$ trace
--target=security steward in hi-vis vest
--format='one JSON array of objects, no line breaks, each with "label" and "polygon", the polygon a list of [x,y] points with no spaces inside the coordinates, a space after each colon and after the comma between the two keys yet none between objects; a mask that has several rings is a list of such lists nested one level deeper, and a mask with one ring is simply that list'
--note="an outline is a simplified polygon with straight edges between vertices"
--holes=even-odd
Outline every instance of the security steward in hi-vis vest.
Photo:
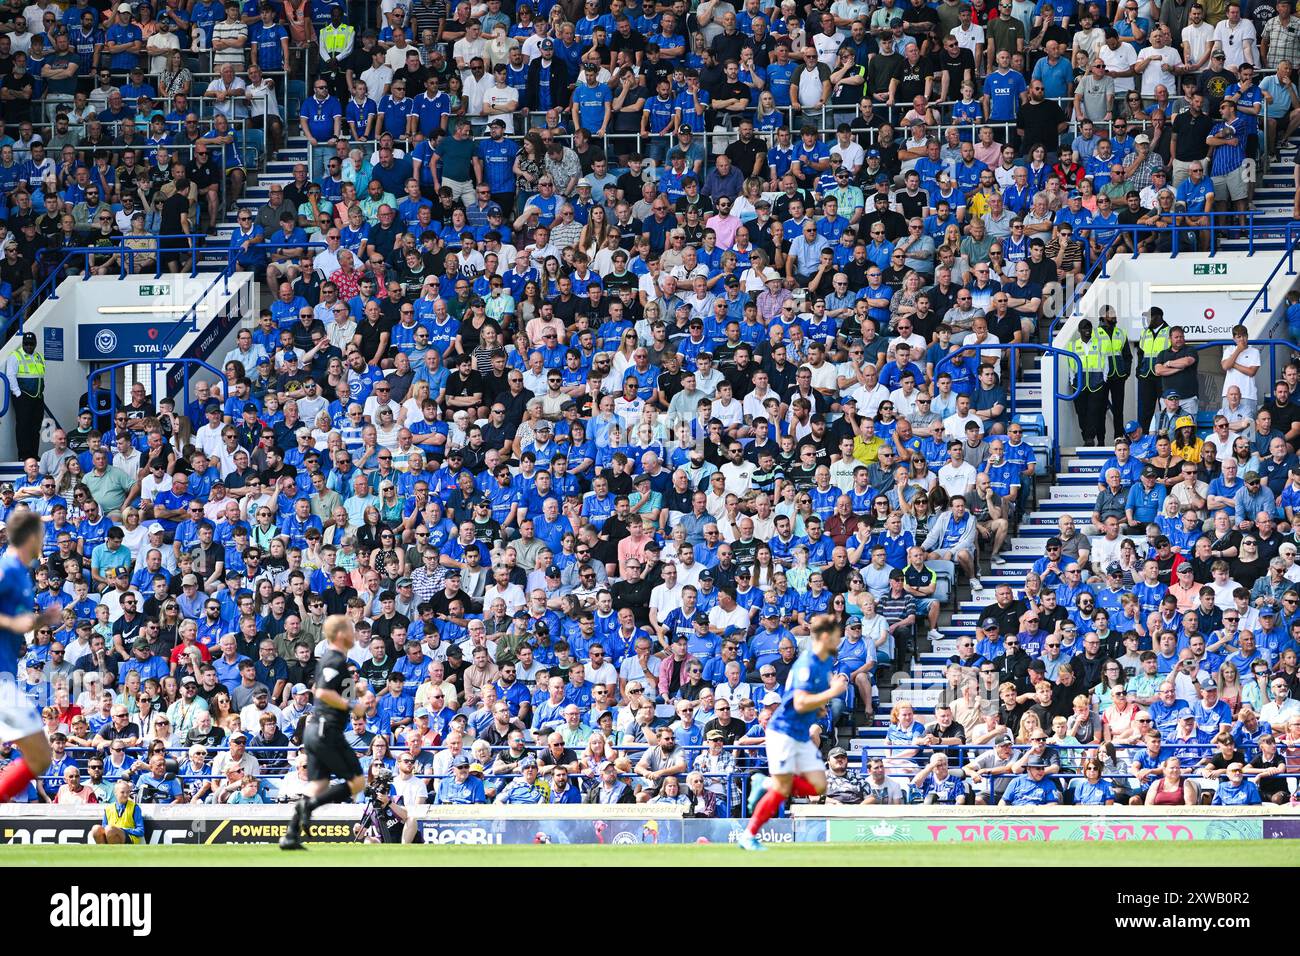
[{"label": "security steward in hi-vis vest", "polygon": [[6,364],[7,383],[14,408],[16,431],[15,435],[18,458],[23,461],[39,456],[40,432],[45,410],[44,393],[46,367],[43,355],[36,349],[37,338],[34,333],[28,332],[23,334],[20,348],[10,356]]},{"label": "security steward in hi-vis vest", "polygon": [[1137,419],[1145,429],[1154,415],[1159,395],[1163,387],[1161,377],[1156,375],[1154,370],[1158,356],[1170,346],[1170,328],[1163,318],[1163,310],[1153,306],[1146,315],[1147,323],[1136,343],[1138,351],[1137,374],[1138,397]]},{"label": "security steward in hi-vis vest", "polygon": [[1073,388],[1079,390],[1075,403],[1083,444],[1091,446],[1104,445],[1105,417],[1107,403],[1106,378],[1107,357],[1100,337],[1094,335],[1093,323],[1086,318],[1079,323],[1077,336],[1071,342],[1069,348],[1078,358],[1078,362],[1071,362]]},{"label": "security steward in hi-vis vest", "polygon": [[[1106,385],[1105,392],[1116,439],[1124,434],[1126,389],[1128,378],[1132,370],[1132,358],[1125,331],[1118,326],[1118,316],[1113,307],[1103,306],[1099,316],[1099,324],[1093,335],[1099,340],[1105,359]],[[1100,444],[1105,445],[1104,421],[1099,430]]]}]

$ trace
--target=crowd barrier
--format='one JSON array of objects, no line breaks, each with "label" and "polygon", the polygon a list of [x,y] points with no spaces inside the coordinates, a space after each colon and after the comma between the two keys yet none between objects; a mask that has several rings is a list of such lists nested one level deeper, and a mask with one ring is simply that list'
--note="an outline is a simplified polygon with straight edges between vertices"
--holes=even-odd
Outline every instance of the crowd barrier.
[{"label": "crowd barrier", "polygon": [[[1198,811],[1192,808],[968,808],[825,806],[796,806],[790,817],[771,821],[759,834],[764,844],[1057,842],[1211,842],[1227,840],[1300,839],[1300,811],[1293,808],[1241,808]],[[543,807],[422,807],[415,813],[425,845],[516,845],[539,844],[600,845],[656,845],[734,843],[745,824],[738,819],[692,819],[655,806],[578,806]],[[264,845],[278,842],[288,823],[288,806],[210,807],[145,807],[147,844],[156,845]],[[101,821],[98,809],[0,805],[0,845],[85,845],[90,828]],[[308,843],[352,843],[362,808],[333,806],[319,809],[309,830]]]}]

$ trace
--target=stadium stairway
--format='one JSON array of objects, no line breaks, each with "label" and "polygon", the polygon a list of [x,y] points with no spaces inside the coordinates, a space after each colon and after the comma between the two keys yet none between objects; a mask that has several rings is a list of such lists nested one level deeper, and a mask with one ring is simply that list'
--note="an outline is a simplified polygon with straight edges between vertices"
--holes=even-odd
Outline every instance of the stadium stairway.
[{"label": "stadium stairway", "polygon": [[[981,591],[973,591],[963,584],[955,601],[942,611],[939,629],[944,638],[931,642],[923,636],[917,640],[917,659],[911,671],[893,675],[889,686],[880,688],[880,701],[873,721],[856,724],[848,748],[856,754],[864,750],[886,756],[882,747],[892,701],[905,698],[913,703],[919,721],[929,723],[943,685],[943,669],[948,658],[954,653],[957,637],[975,637],[981,609],[994,602],[993,590],[1003,583],[1019,588],[1035,560],[1043,555],[1045,540],[1057,533],[1059,518],[1067,514],[1073,517],[1076,528],[1087,532],[1102,464],[1114,451],[1108,447],[1062,448],[1061,470],[1051,477],[1045,467],[1040,468],[1037,486],[1037,507],[1025,514],[1003,552],[1004,566],[990,568],[987,556],[982,563]],[[844,742],[844,730],[840,729],[840,740]]]},{"label": "stadium stairway", "polygon": [[[1292,218],[1295,189],[1293,174],[1299,148],[1295,136],[1282,146],[1280,159],[1273,161],[1261,169],[1260,180],[1256,187],[1253,207],[1263,216],[1279,224]],[[1253,247],[1257,251],[1282,251],[1285,247],[1285,232],[1281,228],[1257,233]],[[1252,247],[1245,237],[1222,240],[1217,247],[1224,251],[1247,251]]]},{"label": "stadium stairway", "polygon": [[308,161],[310,149],[304,136],[297,135],[287,137],[285,144],[255,177],[250,177],[243,195],[237,203],[232,204],[224,218],[218,223],[216,235],[208,237],[208,243],[200,259],[200,271],[209,272],[221,271],[227,265],[227,250],[232,232],[236,226],[238,211],[246,208],[255,210],[268,200],[270,186],[274,184],[287,185],[292,181],[293,167],[298,163]]},{"label": "stadium stairway", "polygon": [[[1025,429],[1026,440],[1036,448],[1038,465],[1037,508],[1026,515],[1004,551],[1006,565],[989,569],[980,576],[985,591],[972,594],[963,583],[952,606],[944,609],[939,626],[945,638],[932,643],[922,635],[917,641],[917,659],[911,672],[894,675],[890,686],[881,687],[876,717],[868,723],[852,724],[859,714],[838,729],[840,742],[849,734],[852,750],[859,751],[883,739],[891,702],[896,695],[912,700],[921,721],[931,720],[944,662],[954,651],[957,636],[974,635],[980,609],[992,602],[992,589],[1003,582],[1018,587],[1034,560],[1041,555],[1044,540],[1054,534],[1061,514],[1073,514],[1077,527],[1086,527],[1101,463],[1112,453],[1106,448],[1063,449],[1061,472],[1049,479],[1050,450],[1037,356],[1029,356],[1020,371],[1016,391],[1015,417]],[[270,185],[291,183],[294,164],[308,160],[309,148],[304,136],[289,136],[284,146],[256,177],[251,176],[243,197],[229,209],[200,259],[200,271],[215,272],[225,268],[228,242],[240,208],[257,208],[268,199]],[[1294,194],[1292,172],[1299,150],[1296,137],[1283,146],[1281,158],[1263,168],[1253,206],[1268,218],[1279,222],[1290,219]],[[1258,232],[1253,246],[1256,251],[1283,250],[1284,233]],[[22,473],[19,463],[0,464],[0,481],[12,481]],[[1246,238],[1221,240],[1219,249],[1245,252],[1250,247]]]}]

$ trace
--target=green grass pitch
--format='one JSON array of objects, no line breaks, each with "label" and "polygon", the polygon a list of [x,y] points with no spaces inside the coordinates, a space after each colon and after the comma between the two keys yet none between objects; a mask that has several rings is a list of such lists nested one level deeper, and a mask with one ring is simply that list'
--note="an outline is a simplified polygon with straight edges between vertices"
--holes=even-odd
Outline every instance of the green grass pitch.
[{"label": "green grass pitch", "polygon": [[413,846],[312,845],[304,852],[288,853],[267,845],[186,847],[178,846],[107,847],[83,846],[0,846],[0,866],[311,866],[315,865],[368,866],[476,865],[489,866],[621,866],[630,863],[646,866],[944,866],[950,865],[1115,866],[1248,866],[1253,868],[1295,866],[1300,858],[1290,840],[1185,843],[1125,842],[1083,843],[996,843],[932,845],[896,844],[778,845],[763,853],[746,853],[733,846],[714,845],[632,846],[469,846],[459,845]]}]

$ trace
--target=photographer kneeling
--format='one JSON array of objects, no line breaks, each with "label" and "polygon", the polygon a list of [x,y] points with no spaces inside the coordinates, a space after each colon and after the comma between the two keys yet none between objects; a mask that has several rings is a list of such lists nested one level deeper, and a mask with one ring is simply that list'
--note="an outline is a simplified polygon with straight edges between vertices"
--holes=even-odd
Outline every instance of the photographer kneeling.
[{"label": "photographer kneeling", "polygon": [[408,813],[407,808],[392,800],[394,776],[390,769],[377,762],[371,765],[364,792],[365,806],[360,822],[354,826],[354,834],[359,841],[370,844],[423,843],[416,818]]}]

